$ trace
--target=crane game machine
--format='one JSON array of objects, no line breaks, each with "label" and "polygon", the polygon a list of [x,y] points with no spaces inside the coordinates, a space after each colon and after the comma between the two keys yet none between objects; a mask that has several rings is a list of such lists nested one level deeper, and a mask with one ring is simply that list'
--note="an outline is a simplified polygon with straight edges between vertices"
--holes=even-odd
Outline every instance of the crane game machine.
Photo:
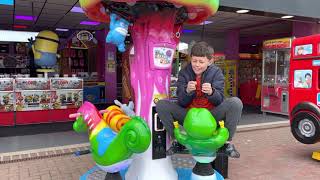
[{"label": "crane game machine", "polygon": [[288,85],[288,77],[289,69],[290,53],[292,38],[282,38],[278,39],[268,40],[263,42],[263,55],[262,76],[261,109],[262,112],[268,112],[277,114],[288,115],[288,104],[289,100]]}]

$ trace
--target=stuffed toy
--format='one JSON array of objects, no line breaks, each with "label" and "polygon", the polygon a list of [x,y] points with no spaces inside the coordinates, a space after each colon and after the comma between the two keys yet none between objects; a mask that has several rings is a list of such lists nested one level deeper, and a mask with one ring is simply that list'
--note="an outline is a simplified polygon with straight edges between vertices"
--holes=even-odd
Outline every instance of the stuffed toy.
[{"label": "stuffed toy", "polygon": [[112,13],[110,16],[110,29],[108,34],[106,38],[106,42],[109,43],[115,44],[120,52],[124,52],[125,50],[125,39],[128,33],[128,29],[129,23],[128,21]]}]

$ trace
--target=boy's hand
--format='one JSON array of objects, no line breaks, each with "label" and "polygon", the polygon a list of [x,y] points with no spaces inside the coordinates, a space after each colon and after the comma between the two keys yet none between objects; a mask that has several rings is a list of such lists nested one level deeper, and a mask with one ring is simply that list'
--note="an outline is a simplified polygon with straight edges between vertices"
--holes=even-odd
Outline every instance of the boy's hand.
[{"label": "boy's hand", "polygon": [[186,92],[189,93],[196,90],[196,86],[197,82],[195,81],[189,81],[187,87]]},{"label": "boy's hand", "polygon": [[210,83],[206,83],[202,84],[202,89],[201,89],[203,93],[204,93],[210,96],[213,94],[213,89]]}]

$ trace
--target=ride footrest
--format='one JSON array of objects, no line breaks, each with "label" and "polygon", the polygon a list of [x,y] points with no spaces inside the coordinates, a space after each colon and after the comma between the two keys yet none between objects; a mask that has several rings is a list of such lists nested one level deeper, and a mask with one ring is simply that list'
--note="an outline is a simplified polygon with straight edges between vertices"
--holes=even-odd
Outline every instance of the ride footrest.
[{"label": "ride footrest", "polygon": [[228,178],[228,156],[224,153],[225,149],[225,147],[224,147],[220,149],[217,153],[216,159],[211,164],[213,168],[214,169],[220,173],[225,179]]}]

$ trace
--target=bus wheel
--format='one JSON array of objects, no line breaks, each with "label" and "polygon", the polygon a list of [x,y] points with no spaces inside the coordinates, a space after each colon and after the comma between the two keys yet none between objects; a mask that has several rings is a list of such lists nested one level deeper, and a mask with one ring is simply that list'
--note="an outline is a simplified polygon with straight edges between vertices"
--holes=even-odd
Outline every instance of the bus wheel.
[{"label": "bus wheel", "polygon": [[291,125],[291,131],[294,137],[300,142],[306,144],[313,144],[319,141],[320,139],[320,124],[319,120],[316,115],[313,114],[309,112],[300,112],[294,115]]}]

